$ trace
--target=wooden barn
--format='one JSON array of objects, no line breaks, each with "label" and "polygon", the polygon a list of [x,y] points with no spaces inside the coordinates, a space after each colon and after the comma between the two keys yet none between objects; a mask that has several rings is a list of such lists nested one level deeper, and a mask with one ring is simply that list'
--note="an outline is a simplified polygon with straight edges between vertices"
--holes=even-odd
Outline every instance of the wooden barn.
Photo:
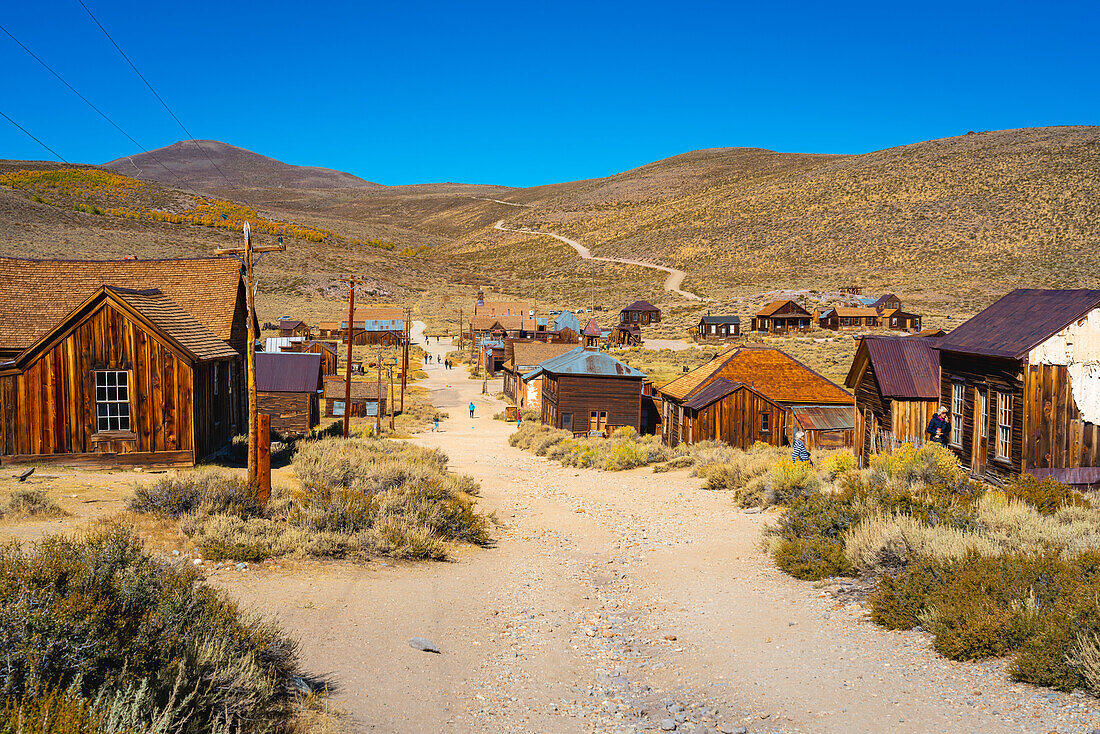
[{"label": "wooden barn", "polygon": [[289,345],[281,347],[280,351],[284,353],[308,353],[320,355],[322,374],[327,376],[336,374],[338,360],[337,347],[336,343],[314,340],[294,342]]},{"label": "wooden barn", "polygon": [[645,326],[661,322],[661,310],[649,302],[643,300],[639,300],[632,303],[620,311],[620,325],[625,326]]},{"label": "wooden barn", "polygon": [[[379,382],[375,380],[353,379],[351,385],[351,417],[376,417],[380,413],[385,416],[389,385],[383,382],[381,386],[381,395],[379,395]],[[324,378],[325,417],[343,417],[345,413],[346,383],[344,377],[330,376]]]},{"label": "wooden barn", "polygon": [[940,392],[939,355],[934,348],[934,340],[917,337],[873,336],[861,339],[845,384],[855,395],[855,433],[853,449],[862,467],[867,465],[869,456],[882,450],[891,450],[902,442],[921,444],[925,442],[925,430],[938,409]]},{"label": "wooden barn", "polygon": [[1038,469],[1057,478],[1083,467],[1100,467],[1100,290],[1058,290],[1016,289],[932,344],[940,354],[940,402],[950,410],[952,425],[950,445],[972,475],[1002,478]]},{"label": "wooden barn", "polygon": [[528,380],[524,377],[533,371],[545,360],[562,355],[576,348],[576,344],[548,343],[533,341],[515,341],[511,344],[512,355],[502,368],[503,380],[503,391],[507,399],[520,408],[526,410],[541,410],[542,389],[544,381],[542,376]]},{"label": "wooden barn", "polygon": [[873,307],[851,307],[837,306],[821,312],[818,317],[819,328],[831,330],[850,330],[857,331],[878,328],[881,324],[881,318],[879,312]]},{"label": "wooden barn", "polygon": [[[807,429],[807,447],[850,445],[854,427],[853,396],[838,386],[778,349],[758,347],[734,347],[658,389],[663,401],[663,434],[665,443],[671,446],[705,440],[722,440],[740,446],[759,440],[776,445],[788,444],[796,427]],[[781,416],[775,417],[774,406],[781,408]]]},{"label": "wooden barn", "polygon": [[224,448],[246,425],[243,354],[247,336],[245,297],[237,261],[228,257],[145,261],[64,261],[0,259],[0,277],[6,285],[0,295],[0,459],[4,462],[55,462],[84,466],[189,465]]},{"label": "wooden barn", "polygon": [[707,315],[702,316],[694,331],[695,340],[725,340],[739,337],[741,333],[740,328],[740,317],[735,315]]},{"label": "wooden barn", "polygon": [[908,312],[898,309],[887,309],[882,312],[882,320],[886,327],[891,330],[907,331],[912,332],[921,332],[922,319],[921,315]]},{"label": "wooden barn", "polygon": [[778,300],[765,305],[754,317],[751,323],[752,331],[774,333],[786,333],[792,331],[806,331],[811,329],[813,324],[813,315],[793,300]]},{"label": "wooden barn", "polygon": [[271,430],[285,436],[305,436],[320,420],[319,396],[323,386],[322,359],[321,354],[281,352],[277,353],[257,353],[256,359],[257,411],[271,417]]},{"label": "wooden barn", "polygon": [[308,339],[311,335],[310,327],[304,321],[284,319],[279,322],[279,337],[300,337]]},{"label": "wooden barn", "polygon": [[566,353],[543,361],[536,369],[523,376],[526,382],[543,376],[545,381],[542,390],[542,422],[553,427],[571,431],[578,435],[594,432],[604,433],[626,425],[642,431],[642,397],[645,375],[605,353],[577,346]]}]

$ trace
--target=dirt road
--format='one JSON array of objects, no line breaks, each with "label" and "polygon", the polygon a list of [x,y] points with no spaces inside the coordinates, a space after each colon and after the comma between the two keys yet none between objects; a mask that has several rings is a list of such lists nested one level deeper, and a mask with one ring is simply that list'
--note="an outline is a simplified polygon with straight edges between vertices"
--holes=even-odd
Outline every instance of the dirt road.
[{"label": "dirt road", "polygon": [[[449,416],[439,433],[424,434],[416,442],[446,450],[453,470],[473,475],[482,485],[481,506],[495,512],[500,524],[493,548],[461,550],[449,563],[314,564],[231,575],[218,582],[254,609],[275,615],[301,638],[303,657],[312,670],[332,675],[336,700],[352,717],[348,729],[357,732],[628,732],[674,726],[676,731],[827,732],[1087,732],[1096,701],[1007,682],[1003,664],[956,664],[935,656],[924,633],[889,633],[866,620],[862,606],[838,602],[827,590],[782,576],[760,549],[761,530],[770,517],[736,511],[725,494],[705,491],[686,473],[653,474],[646,469],[617,473],[569,469],[507,446],[513,426],[491,419],[501,403],[480,394],[481,382],[432,364],[427,384]],[[407,640],[425,636],[441,648],[439,656],[412,649]],[[428,351],[440,354],[449,346],[432,342]],[[465,406],[472,400],[478,410],[471,420]]]},{"label": "dirt road", "polygon": [[586,259],[630,265],[659,270],[669,274],[664,284],[664,290],[677,294],[689,300],[702,300],[695,294],[680,288],[686,276],[686,271],[636,260],[610,257],[593,256],[588,248],[576,241],[555,233],[533,230],[526,228],[511,228],[504,226],[504,219],[495,223],[494,228],[501,231],[528,234],[535,234],[548,236],[556,239],[572,247],[582,259]]}]

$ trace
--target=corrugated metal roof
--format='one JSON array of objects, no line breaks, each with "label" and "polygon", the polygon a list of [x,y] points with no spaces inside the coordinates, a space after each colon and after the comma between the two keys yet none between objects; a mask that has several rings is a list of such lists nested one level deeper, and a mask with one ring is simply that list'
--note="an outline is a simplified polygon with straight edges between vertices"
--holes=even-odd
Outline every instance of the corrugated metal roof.
[{"label": "corrugated metal roof", "polygon": [[702,323],[707,325],[730,324],[740,324],[740,317],[735,315],[728,316],[712,315],[706,315],[702,317]]},{"label": "corrugated metal roof", "polygon": [[[369,332],[400,331],[404,330],[404,318],[400,319],[379,319],[355,320],[355,329]],[[340,322],[340,329],[347,329],[347,323],[346,319]]]},{"label": "corrugated metal roof", "polygon": [[568,328],[575,332],[580,333],[582,329],[579,319],[570,311],[564,311],[555,317],[554,328],[558,331]]},{"label": "corrugated metal roof", "polygon": [[305,337],[266,337],[264,345],[264,353],[279,353],[284,347],[288,347],[292,344],[305,341]]},{"label": "corrugated metal roof", "polygon": [[796,423],[804,430],[840,430],[855,429],[855,415],[854,406],[800,405],[791,408]]},{"label": "corrugated metal roof", "polygon": [[1079,490],[1087,490],[1100,488],[1100,467],[1076,467],[1074,468],[1034,468],[1028,469],[1028,473],[1040,479],[1049,477],[1074,487]]},{"label": "corrugated metal roof", "polygon": [[605,353],[578,346],[566,353],[543,361],[537,368],[524,376],[524,380],[532,379],[542,373],[631,378],[645,378],[645,374],[617,360]]},{"label": "corrugated metal roof", "polygon": [[1031,349],[1068,326],[1100,305],[1100,290],[1071,290],[1015,289],[935,343],[936,348],[944,351],[1019,359]]},{"label": "corrugated metal roof", "polygon": [[257,390],[265,392],[316,392],[321,386],[321,355],[313,353],[295,353],[291,352],[269,353],[256,353],[256,382]]},{"label": "corrugated metal roof", "polygon": [[743,386],[743,383],[730,381],[723,378],[719,378],[708,385],[690,399],[683,403],[684,407],[694,410],[702,409],[727,396]]},{"label": "corrugated metal roof", "polygon": [[934,341],[918,337],[870,336],[862,339],[846,384],[853,388],[862,375],[863,356],[869,361],[878,383],[880,394],[884,397],[906,399],[936,400],[939,396],[939,357],[933,347]]}]

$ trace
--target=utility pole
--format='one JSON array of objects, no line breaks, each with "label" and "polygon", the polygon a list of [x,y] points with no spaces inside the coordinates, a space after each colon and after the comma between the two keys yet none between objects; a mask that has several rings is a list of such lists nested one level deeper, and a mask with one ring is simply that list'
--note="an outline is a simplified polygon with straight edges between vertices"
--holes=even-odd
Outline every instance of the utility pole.
[{"label": "utility pole", "polygon": [[459,344],[458,345],[459,351],[463,350],[464,342],[464,335],[465,331],[464,326],[464,309],[460,308],[460,313],[458,325]]},{"label": "utility pole", "polygon": [[382,413],[381,406],[384,394],[382,391],[382,352],[383,346],[381,342],[378,349],[377,364],[377,383],[376,396],[377,400],[376,407],[376,430],[375,435],[381,437],[381,417]]},{"label": "utility pole", "polygon": [[[404,400],[407,382],[407,376],[409,368],[409,350],[411,335],[411,327],[412,309],[408,307],[404,308],[403,351],[403,360],[401,380],[401,386],[400,407],[402,414],[404,411]],[[426,346],[428,337],[425,334]],[[393,396],[391,388],[391,402]]]},{"label": "utility pole", "polygon": [[[394,405],[394,384],[393,367],[389,367],[390,389],[389,421],[391,433],[395,431]],[[402,400],[403,398],[403,390],[402,392]]]},{"label": "utility pole", "polygon": [[353,354],[355,288],[361,280],[356,276],[350,276],[339,280],[349,284],[349,305],[346,335],[347,339],[347,358],[345,382],[344,418],[343,425],[343,438],[349,438],[351,407],[351,367]]},{"label": "utility pole", "polygon": [[246,361],[249,422],[248,423],[247,482],[251,491],[256,492],[258,476],[258,451],[259,423],[257,405],[257,391],[255,373],[255,343],[257,336],[255,306],[255,283],[253,267],[255,260],[254,255],[270,252],[280,252],[286,249],[280,236],[277,245],[254,247],[252,243],[250,223],[246,221],[243,226],[243,231],[245,243],[243,248],[220,248],[214,251],[218,255],[231,255],[242,262],[246,283],[246,302],[248,314]]}]

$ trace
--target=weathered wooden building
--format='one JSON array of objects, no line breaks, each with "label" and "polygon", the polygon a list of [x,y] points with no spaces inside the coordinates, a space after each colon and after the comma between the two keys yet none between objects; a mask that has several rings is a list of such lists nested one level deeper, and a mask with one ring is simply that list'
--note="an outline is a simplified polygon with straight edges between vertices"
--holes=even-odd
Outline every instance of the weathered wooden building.
[{"label": "weathered wooden building", "polygon": [[642,346],[643,342],[643,337],[640,327],[631,325],[625,325],[619,324],[612,328],[609,337],[609,344],[619,348],[629,348]]},{"label": "weathered wooden building", "polygon": [[813,323],[813,315],[793,300],[777,300],[766,305],[754,316],[751,323],[752,331],[775,333],[786,333],[792,331],[802,331],[811,330]]},{"label": "weathered wooden building", "polygon": [[589,320],[582,333],[583,344],[586,349],[599,349],[603,338],[603,331],[594,318]]},{"label": "weathered wooden building", "polygon": [[336,375],[338,360],[337,347],[335,343],[316,340],[294,342],[280,348],[280,352],[301,353],[320,354],[322,375]]},{"label": "weathered wooden building", "polygon": [[523,378],[528,381],[541,377],[545,380],[542,390],[542,423],[582,435],[591,432],[608,432],[618,427],[629,426],[642,431],[642,394],[645,375],[603,352],[576,347],[566,353],[546,360]]},{"label": "weathered wooden building", "polygon": [[0,276],[5,286],[0,293],[0,429],[0,461],[61,462],[74,465],[188,465],[223,448],[246,424],[243,356],[247,327],[244,292],[237,261],[225,257],[145,261],[71,261],[0,259]]},{"label": "weathered wooden building", "polygon": [[[377,380],[353,379],[351,383],[351,417],[376,417],[380,413],[385,416],[389,386],[385,381],[380,384]],[[343,417],[345,413],[346,384],[345,378],[337,376],[329,376],[324,378],[325,417]]]},{"label": "weathered wooden building", "polygon": [[[796,425],[807,430],[808,447],[850,445],[854,427],[853,396],[838,386],[778,349],[758,347],[733,347],[704,364],[657,389],[663,401],[663,434],[665,443],[672,446],[704,440],[723,440],[738,446],[758,440],[778,445],[789,442]],[[774,406],[781,408],[781,415],[777,417]]]},{"label": "weathered wooden building", "polygon": [[893,330],[916,332],[921,331],[922,319],[921,315],[904,311],[900,309],[886,309],[881,313],[882,320],[887,328]]},{"label": "weathered wooden building", "polygon": [[900,443],[907,442],[919,444],[924,442],[926,428],[938,409],[940,389],[939,355],[934,348],[934,340],[917,337],[871,336],[861,339],[845,383],[855,396],[855,432],[853,449],[861,465],[866,467],[869,456],[882,450],[890,450]]},{"label": "weathered wooden building", "polygon": [[880,312],[888,310],[900,310],[902,307],[902,303],[899,297],[892,293],[888,293],[882,295],[871,303],[870,306]]},{"label": "weathered wooden building", "polygon": [[271,430],[285,436],[305,436],[320,420],[320,393],[322,389],[322,358],[321,354],[281,352],[277,353],[257,353],[256,361],[257,411],[271,417]]},{"label": "weathered wooden building", "polygon": [[299,320],[283,319],[278,324],[280,337],[302,337],[308,339],[311,335],[310,326],[303,321]]},{"label": "weathered wooden building", "polygon": [[1002,478],[1040,468],[1056,478],[1071,469],[1100,466],[1100,290],[1062,290],[1016,289],[946,335],[933,342],[940,355],[940,402],[949,408],[952,424],[950,446],[973,475]]},{"label": "weathered wooden building", "polygon": [[831,330],[850,330],[855,331],[873,329],[880,327],[881,319],[879,312],[873,307],[851,307],[837,306],[821,312],[818,317],[819,328]]},{"label": "weathered wooden building", "polygon": [[526,375],[530,374],[545,360],[562,355],[576,348],[576,344],[560,343],[549,343],[534,341],[516,341],[511,344],[512,354],[502,367],[503,381],[503,391],[507,399],[522,410],[541,410],[542,400],[542,390],[545,378],[540,376],[527,380]]},{"label": "weathered wooden building", "polygon": [[620,311],[620,325],[627,326],[645,326],[661,322],[661,309],[648,302],[643,300],[639,300],[632,303]]},{"label": "weathered wooden building", "polygon": [[715,340],[720,341],[739,337],[741,333],[740,328],[740,317],[735,315],[706,315],[702,316],[694,331],[695,340]]}]

